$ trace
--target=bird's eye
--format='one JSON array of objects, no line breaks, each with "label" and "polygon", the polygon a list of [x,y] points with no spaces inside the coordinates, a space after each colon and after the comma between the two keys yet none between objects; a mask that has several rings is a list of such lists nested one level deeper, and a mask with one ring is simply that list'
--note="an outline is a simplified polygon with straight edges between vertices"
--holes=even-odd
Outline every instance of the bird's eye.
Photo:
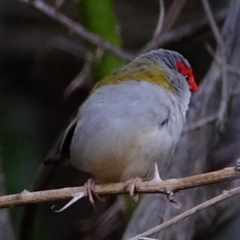
[{"label": "bird's eye", "polygon": [[188,82],[189,79],[189,75],[185,75],[184,77],[185,77]]}]

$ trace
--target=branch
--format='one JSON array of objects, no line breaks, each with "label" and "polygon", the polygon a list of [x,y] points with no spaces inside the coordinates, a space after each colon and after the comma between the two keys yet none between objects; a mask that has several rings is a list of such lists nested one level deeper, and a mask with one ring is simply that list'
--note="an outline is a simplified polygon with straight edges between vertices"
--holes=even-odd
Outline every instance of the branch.
[{"label": "branch", "polygon": [[91,62],[87,61],[86,61],[82,69],[78,74],[70,83],[67,87],[64,92],[64,97],[66,98],[68,97],[77,89],[83,88],[83,86],[89,87],[88,88],[90,92],[90,90],[92,86],[92,79],[90,67],[91,67]]},{"label": "branch", "polygon": [[153,39],[151,40],[152,44],[152,45],[156,45],[157,39],[160,37],[165,15],[165,10],[163,0],[159,0],[159,6],[160,8],[158,22],[156,28],[153,35]]},{"label": "branch", "polygon": [[183,132],[182,130],[182,134],[185,134],[198,128],[205,126],[210,123],[214,122],[214,121],[218,120],[218,114],[216,113],[200,119],[193,123],[188,125],[189,126],[184,127]]},{"label": "branch", "polygon": [[227,111],[227,105],[229,94],[228,90],[227,73],[226,47],[220,32],[215,21],[212,11],[209,4],[208,0],[201,0],[202,2],[203,7],[207,17],[217,43],[219,48],[219,63],[222,74],[222,90],[221,95],[222,93],[220,107],[218,113],[218,121],[220,126],[220,130],[222,130],[224,126],[225,119],[225,115]]},{"label": "branch", "polygon": [[215,38],[219,47],[220,47],[223,52],[225,52],[225,44],[223,40],[220,32],[218,28],[215,20],[211,9],[209,4],[208,0],[201,0],[202,2],[203,7],[207,17],[212,30]]},{"label": "branch", "polygon": [[[221,170],[188,177],[183,178],[179,179],[170,179],[162,182],[156,181],[142,182],[139,187],[134,193],[161,193],[166,194],[170,191],[175,192],[181,190],[187,189],[218,182],[233,179],[240,178],[240,173],[236,171],[234,167],[229,167]],[[10,207],[12,206],[28,204],[43,202],[48,202],[52,201],[65,199],[73,197],[77,194],[83,191],[83,187],[73,187],[71,188],[65,188],[54,190],[40,191],[31,193],[26,190],[19,194],[8,195],[0,197],[0,208]],[[94,192],[98,195],[121,194],[126,194],[128,193],[125,187],[125,183],[115,183],[113,184],[97,185]]]},{"label": "branch", "polygon": [[238,188],[234,188],[228,191],[224,190],[223,193],[216,197],[215,197],[196,206],[175,217],[174,217],[168,221],[153,228],[147,231],[132,238],[128,239],[129,240],[135,240],[142,239],[142,237],[148,236],[158,232],[171,226],[175,224],[189,216],[192,215],[197,212],[215,204],[219,202],[229,198],[235,195],[240,194],[240,187],[236,187]]},{"label": "branch", "polygon": [[186,0],[173,0],[166,14],[166,15],[163,28],[163,33],[169,32],[171,30],[179,16],[183,8],[186,3]]},{"label": "branch", "polygon": [[[213,122],[219,120],[219,116],[223,116],[221,115],[225,113],[219,113],[220,111],[219,109],[219,112],[205,117],[196,121],[195,123],[189,125],[183,129],[182,134],[185,134],[196,129],[207,125],[208,124]],[[224,65],[224,68],[226,68],[226,70],[224,70],[225,71],[234,73],[240,76],[240,70],[230,65]],[[221,66],[221,59],[215,54],[214,53],[213,49],[208,45],[207,44],[207,49],[217,63]],[[232,91],[231,94],[239,94],[240,92],[239,90],[234,90],[236,91]],[[225,76],[224,73],[223,76]],[[220,108],[221,110],[221,107]]]},{"label": "branch", "polygon": [[[157,42],[155,42],[156,47],[165,46],[181,40],[182,39],[186,37],[190,37],[200,32],[210,25],[209,24],[207,17],[193,23],[192,22],[179,27],[173,30],[166,33],[163,33],[161,37],[157,39]],[[225,19],[227,14],[227,10],[222,10],[217,13],[213,16],[218,24],[222,23],[224,19]],[[151,40],[143,49],[141,52],[145,52],[151,50],[154,46]]]},{"label": "branch", "polygon": [[56,9],[47,4],[43,1],[39,0],[18,0],[21,2],[29,5],[35,9],[36,10],[45,15],[69,30],[72,33],[99,47],[111,53],[112,53],[122,59],[131,61],[135,56],[129,53],[125,52],[119,48],[115,46],[96,35],[88,31],[82,26],[61,13]]},{"label": "branch", "polygon": [[[157,49],[159,46],[159,42],[161,42],[162,37],[160,36],[167,32],[171,29],[178,16],[182,9],[185,3],[185,0],[181,0],[173,1],[173,2],[170,7],[166,17],[165,19],[165,11],[164,4],[162,0],[159,1],[160,10],[159,14],[158,23],[153,35],[153,37],[150,41],[150,42],[146,44],[146,45],[141,51],[141,52],[145,52],[149,51],[153,49]],[[163,25],[163,23],[167,23]],[[162,33],[162,29],[163,27],[163,31]]]},{"label": "branch", "polygon": [[227,65],[227,70],[230,72],[237,74],[239,77],[240,75],[240,69],[237,68],[233,66],[229,65]]}]

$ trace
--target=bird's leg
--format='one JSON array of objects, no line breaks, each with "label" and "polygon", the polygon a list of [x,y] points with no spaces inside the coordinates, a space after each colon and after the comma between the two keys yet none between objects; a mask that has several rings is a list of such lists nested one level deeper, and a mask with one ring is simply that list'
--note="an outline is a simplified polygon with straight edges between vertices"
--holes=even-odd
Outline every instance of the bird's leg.
[{"label": "bird's leg", "polygon": [[138,177],[130,179],[129,180],[125,182],[125,186],[126,188],[129,192],[130,196],[133,201],[133,202],[137,202],[138,200],[138,195],[135,195],[134,192],[135,189],[138,189],[140,183],[142,183],[142,179]]},{"label": "bird's leg", "polygon": [[[134,194],[134,190],[138,189],[139,185],[142,183],[142,179],[138,177],[137,178],[133,178],[125,182],[125,186],[126,188],[129,192],[131,199],[135,202],[139,201],[138,200],[138,195],[136,195]],[[154,174],[154,176],[152,180],[150,181],[162,181],[162,179],[160,177],[157,164],[155,161]]]},{"label": "bird's leg", "polygon": [[[94,180],[91,178],[84,184],[83,189],[84,187],[84,192],[81,192],[74,194],[73,198],[68,202],[65,206],[58,210],[53,210],[56,212],[61,212],[63,211],[85,196],[89,198],[89,200],[93,206],[94,208],[95,206],[94,201],[92,193],[94,193],[96,184]],[[51,208],[53,209],[56,207],[54,206]]]},{"label": "bird's leg", "polygon": [[89,198],[89,200],[94,207],[95,207],[94,201],[92,193],[94,193],[95,192],[95,188],[96,184],[94,180],[91,178],[87,180],[87,181],[84,185],[84,192],[85,196]]}]

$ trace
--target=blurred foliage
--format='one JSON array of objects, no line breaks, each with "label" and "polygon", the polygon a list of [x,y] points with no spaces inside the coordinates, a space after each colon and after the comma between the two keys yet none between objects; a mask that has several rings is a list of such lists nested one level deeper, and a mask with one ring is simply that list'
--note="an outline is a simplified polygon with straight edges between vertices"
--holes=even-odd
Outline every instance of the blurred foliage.
[{"label": "blurred foliage", "polygon": [[[121,39],[116,18],[111,0],[100,1],[90,0],[80,0],[79,5],[81,16],[81,23],[89,30],[102,38],[107,40],[113,44],[120,47],[121,45]],[[121,60],[111,54],[107,53],[103,53],[102,57],[101,49],[97,49],[96,46],[90,46],[89,48],[95,53],[95,57],[93,60],[92,72],[96,79],[99,80],[111,73],[112,71],[120,66],[122,62]]]},{"label": "blurred foliage", "polygon": [[[38,147],[40,145],[38,128],[36,126],[36,118],[32,104],[19,96],[11,96],[5,99],[8,105],[0,120],[0,126],[1,124],[0,132],[2,145],[3,169],[5,176],[6,191],[8,194],[20,192],[24,189],[29,187],[30,183],[34,181],[34,175],[28,173],[34,172],[38,167],[36,162],[41,160]],[[13,225],[16,229],[20,222],[20,213],[22,209],[18,208],[11,209]]]}]

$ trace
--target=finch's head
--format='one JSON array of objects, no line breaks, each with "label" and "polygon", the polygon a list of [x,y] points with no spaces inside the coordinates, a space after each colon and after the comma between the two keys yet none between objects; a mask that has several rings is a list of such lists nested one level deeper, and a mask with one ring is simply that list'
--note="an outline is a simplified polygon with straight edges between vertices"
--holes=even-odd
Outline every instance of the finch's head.
[{"label": "finch's head", "polygon": [[[161,49],[157,49],[159,50],[154,50],[141,56],[159,62],[160,65],[164,64],[170,71],[168,72],[174,72],[177,74],[179,74],[185,78],[188,84],[191,91],[197,91],[198,87],[195,80],[192,69],[188,61],[180,54],[174,51]],[[176,82],[176,78],[172,77],[174,78],[169,78],[174,82],[170,83],[173,85],[177,84]]]}]

